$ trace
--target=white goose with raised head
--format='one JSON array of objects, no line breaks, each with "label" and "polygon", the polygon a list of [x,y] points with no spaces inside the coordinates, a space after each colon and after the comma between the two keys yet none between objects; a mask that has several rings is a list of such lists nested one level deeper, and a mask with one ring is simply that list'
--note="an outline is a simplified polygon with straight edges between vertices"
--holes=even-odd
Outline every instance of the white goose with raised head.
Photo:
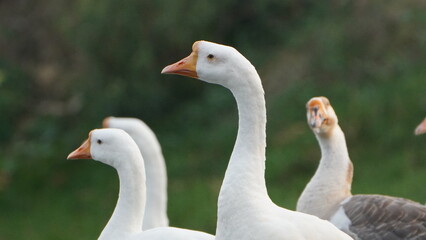
[{"label": "white goose with raised head", "polygon": [[318,167],[314,175],[303,191],[297,203],[297,211],[315,215],[323,219],[329,220],[339,228],[347,233],[355,239],[366,240],[389,240],[415,240],[426,239],[426,207],[418,203],[405,199],[381,195],[351,195],[351,189],[353,166],[348,153],[344,134],[339,125],[337,117],[328,99],[324,97],[314,97],[307,104],[307,120],[319,143],[322,156]]},{"label": "white goose with raised head", "polygon": [[117,204],[111,217],[98,239],[103,240],[203,240],[213,240],[214,236],[206,233],[179,228],[165,227],[156,228],[145,231],[141,231],[146,200],[145,181],[145,170],[143,158],[134,140],[124,131],[120,129],[98,129],[90,132],[87,140],[76,150],[69,154],[68,159],[93,159],[113,167],[117,170],[120,182],[119,196]]},{"label": "white goose with raised head", "polygon": [[127,132],[134,140],[138,146],[144,160],[146,176],[146,203],[142,229],[145,230],[158,227],[164,227],[169,226],[169,222],[167,214],[167,176],[166,165],[159,142],[154,132],[141,120],[136,118],[116,117],[106,117],[103,122],[103,128],[118,128]]},{"label": "white goose with raised head", "polygon": [[285,209],[274,204],[269,197],[267,192],[264,175],[265,168],[266,126],[266,110],[263,87],[255,68],[249,61],[234,48],[205,41],[198,41],[193,44],[192,52],[189,56],[174,64],[168,66],[163,69],[162,73],[175,74],[196,78],[210,83],[219,84],[229,89],[235,97],[237,103],[239,116],[239,126],[237,138],[221,188],[218,201],[218,216],[216,232],[216,240],[326,240],[352,239],[327,221],[322,220],[314,216]]}]

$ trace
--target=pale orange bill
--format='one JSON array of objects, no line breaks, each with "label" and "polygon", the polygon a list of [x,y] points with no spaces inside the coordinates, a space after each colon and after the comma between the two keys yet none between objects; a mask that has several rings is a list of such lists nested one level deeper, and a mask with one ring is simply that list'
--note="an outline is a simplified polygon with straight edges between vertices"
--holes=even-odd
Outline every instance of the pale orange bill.
[{"label": "pale orange bill", "polygon": [[90,159],[92,158],[90,150],[90,136],[81,146],[72,152],[68,155],[67,159]]},{"label": "pale orange bill", "polygon": [[324,108],[324,105],[320,99],[314,98],[307,103],[307,107],[309,112],[309,117],[308,121],[309,125],[313,128],[315,127],[316,128],[321,126],[327,118],[327,116],[326,112]]},{"label": "pale orange bill", "polygon": [[163,74],[175,74],[194,78],[198,78],[196,68],[198,57],[198,42],[195,42],[193,46],[193,50],[191,54],[187,57],[173,64],[167,66],[160,72]]}]

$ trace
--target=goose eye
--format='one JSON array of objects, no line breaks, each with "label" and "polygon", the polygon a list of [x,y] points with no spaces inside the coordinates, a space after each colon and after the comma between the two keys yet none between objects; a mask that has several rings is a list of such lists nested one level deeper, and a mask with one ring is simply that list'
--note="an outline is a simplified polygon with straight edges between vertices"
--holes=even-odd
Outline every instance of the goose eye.
[{"label": "goose eye", "polygon": [[98,139],[97,142],[98,144],[102,144],[102,140]]},{"label": "goose eye", "polygon": [[212,54],[210,54],[206,57],[211,60],[212,59],[214,58],[214,55]]}]

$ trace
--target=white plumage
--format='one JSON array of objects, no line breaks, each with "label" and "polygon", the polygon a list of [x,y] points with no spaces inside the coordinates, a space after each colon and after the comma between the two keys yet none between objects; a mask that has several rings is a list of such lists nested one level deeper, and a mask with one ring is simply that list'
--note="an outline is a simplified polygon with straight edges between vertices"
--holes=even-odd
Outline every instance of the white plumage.
[{"label": "white plumage", "polygon": [[158,227],[164,227],[169,226],[169,222],[167,214],[167,174],[165,161],[162,152],[161,147],[155,134],[144,122],[136,118],[110,117],[104,119],[103,124],[104,128],[118,128],[127,132],[134,140],[138,146],[144,160],[146,176],[146,203],[142,229],[145,230]]},{"label": "white plumage", "polygon": [[162,227],[141,232],[146,199],[145,182],[145,171],[143,158],[134,140],[124,131],[120,129],[99,129],[90,132],[89,137],[80,147],[69,155],[67,159],[82,159],[91,158],[113,167],[117,170],[120,182],[119,198],[113,214],[98,239],[103,240],[206,240],[213,240],[214,236],[201,232],[178,228]]},{"label": "white plumage", "polygon": [[267,192],[264,175],[265,168],[266,126],[266,111],[263,88],[259,77],[255,69],[248,60],[235,49],[231,47],[204,41],[194,42],[192,54],[184,59],[163,69],[162,73],[178,74],[193,77],[208,82],[221,85],[231,90],[237,102],[239,117],[239,126],[237,138],[221,188],[218,201],[218,217],[216,233],[216,240],[317,240],[352,239],[328,222],[307,214],[291,211],[277,206],[270,199]]}]

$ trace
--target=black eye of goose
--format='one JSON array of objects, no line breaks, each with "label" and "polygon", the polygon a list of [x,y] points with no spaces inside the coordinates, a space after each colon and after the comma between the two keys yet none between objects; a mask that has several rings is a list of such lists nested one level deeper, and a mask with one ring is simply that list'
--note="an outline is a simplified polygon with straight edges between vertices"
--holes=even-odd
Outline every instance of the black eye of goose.
[{"label": "black eye of goose", "polygon": [[213,59],[214,57],[214,55],[212,54],[210,54],[206,57],[209,59]]},{"label": "black eye of goose", "polygon": [[102,144],[102,140],[98,139],[97,142],[98,144]]}]

